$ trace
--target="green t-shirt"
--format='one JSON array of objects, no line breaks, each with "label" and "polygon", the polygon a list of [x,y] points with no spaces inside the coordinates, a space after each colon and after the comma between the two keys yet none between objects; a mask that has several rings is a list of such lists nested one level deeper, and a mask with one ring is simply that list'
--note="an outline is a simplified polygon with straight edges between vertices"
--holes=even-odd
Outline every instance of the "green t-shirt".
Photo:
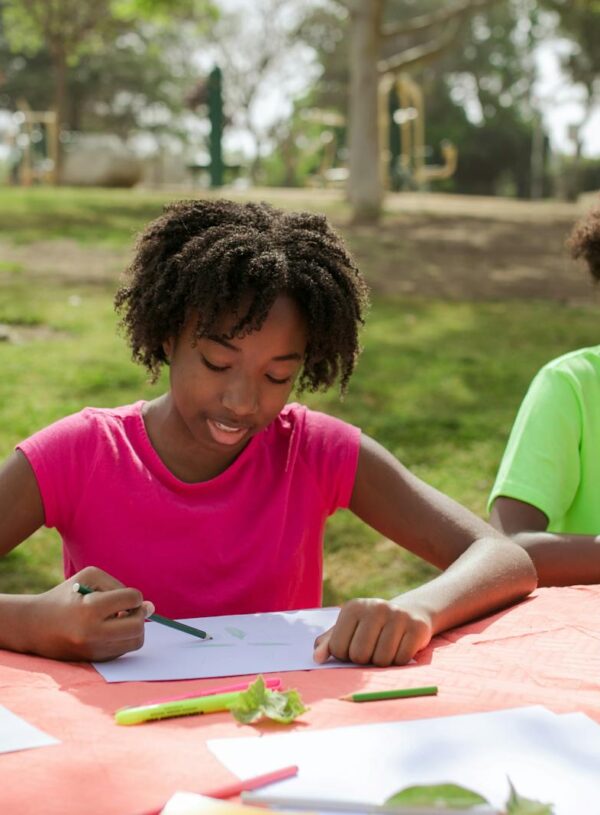
[{"label": "green t-shirt", "polygon": [[594,535],[600,534],[600,346],[573,351],[548,363],[536,375],[519,409],[489,500],[488,510],[496,497],[505,495],[538,507],[549,519],[548,531]]}]

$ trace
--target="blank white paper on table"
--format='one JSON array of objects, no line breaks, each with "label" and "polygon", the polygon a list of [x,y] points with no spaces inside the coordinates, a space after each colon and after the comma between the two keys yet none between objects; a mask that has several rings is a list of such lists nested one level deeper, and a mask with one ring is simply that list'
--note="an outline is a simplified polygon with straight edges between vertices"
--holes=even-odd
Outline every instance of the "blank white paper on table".
[{"label": "blank white paper on table", "polygon": [[227,768],[241,778],[261,774],[280,766],[295,764],[300,768],[297,776],[260,791],[261,798],[286,797],[366,802],[379,805],[402,788],[416,784],[457,783],[480,793],[497,809],[503,808],[509,795],[508,776],[520,795],[555,805],[555,815],[579,815],[600,812],[600,726],[581,713],[556,715],[542,707],[525,708],[411,721],[360,725],[319,731],[247,738],[208,740],[208,747]]},{"label": "blank white paper on table", "polygon": [[93,663],[96,670],[109,682],[167,680],[218,677],[312,669],[326,669],[353,666],[331,659],[323,664],[314,663],[312,656],[315,638],[333,626],[339,613],[339,608],[319,608],[286,612],[263,613],[186,619],[182,621],[209,633],[213,638],[207,641],[153,622],[146,623],[145,642],[142,649],[126,654],[111,662]]},{"label": "blank white paper on table", "polygon": [[17,751],[59,743],[57,739],[48,735],[1,705],[0,708],[0,753]]}]

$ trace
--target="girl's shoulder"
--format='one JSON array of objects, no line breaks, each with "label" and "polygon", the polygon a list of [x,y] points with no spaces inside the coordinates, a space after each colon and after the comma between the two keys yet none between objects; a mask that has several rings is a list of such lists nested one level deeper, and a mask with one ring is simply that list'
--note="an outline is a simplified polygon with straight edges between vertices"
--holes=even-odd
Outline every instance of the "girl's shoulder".
[{"label": "girl's shoulder", "polygon": [[142,420],[142,409],[145,402],[141,401],[134,404],[112,408],[85,407],[81,410],[59,419],[28,437],[19,446],[24,447],[30,444],[60,444],[68,441],[72,443],[79,442],[108,434],[131,433]]},{"label": "girl's shoulder", "polygon": [[75,416],[77,420],[84,424],[97,427],[102,426],[116,428],[135,426],[143,421],[142,416],[143,409],[145,402],[141,399],[140,401],[126,405],[114,407],[93,407],[89,406],[84,408]]},{"label": "girl's shoulder", "polygon": [[285,471],[291,474],[307,489],[310,484],[315,485],[322,498],[327,514],[331,514],[336,508],[348,506],[355,478],[361,439],[360,429],[341,419],[296,403],[289,403],[281,412],[274,424],[273,450],[279,449]]},{"label": "girl's shoulder", "polygon": [[354,437],[360,430],[353,425],[339,418],[323,412],[311,409],[304,405],[293,402],[286,405],[277,417],[276,424],[278,431],[288,434],[298,433],[313,438],[328,437],[333,435],[337,437],[344,436]]},{"label": "girl's shoulder", "polygon": [[324,460],[357,456],[360,445],[361,432],[359,428],[339,418],[296,403],[289,403],[280,413],[273,427],[272,441],[282,443],[288,451],[288,457],[297,455],[305,461]]},{"label": "girl's shoulder", "polygon": [[87,406],[73,416],[85,421],[95,420],[96,421],[111,421],[122,422],[132,418],[137,419],[141,417],[144,405],[146,404],[144,400],[140,400],[134,403],[115,407],[97,407]]}]

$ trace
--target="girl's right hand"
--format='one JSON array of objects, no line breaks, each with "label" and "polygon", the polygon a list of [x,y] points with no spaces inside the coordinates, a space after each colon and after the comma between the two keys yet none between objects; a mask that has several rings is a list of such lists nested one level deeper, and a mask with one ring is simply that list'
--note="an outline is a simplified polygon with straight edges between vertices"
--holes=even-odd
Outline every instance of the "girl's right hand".
[{"label": "girl's right hand", "polygon": [[[145,600],[139,590],[124,587],[120,582],[105,572],[95,567],[87,567],[66,581],[42,594],[33,596],[27,612],[31,643],[29,651],[45,657],[66,660],[105,661],[140,648],[144,641],[144,620],[154,612],[153,604]],[[93,589],[92,593],[82,595],[73,588],[77,582]]]}]

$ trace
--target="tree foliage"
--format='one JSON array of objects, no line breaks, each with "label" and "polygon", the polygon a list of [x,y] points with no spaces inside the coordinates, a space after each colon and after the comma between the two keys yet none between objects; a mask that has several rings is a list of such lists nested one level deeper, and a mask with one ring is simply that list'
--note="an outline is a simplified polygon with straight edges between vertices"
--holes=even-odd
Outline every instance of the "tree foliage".
[{"label": "tree foliage", "polygon": [[[3,0],[0,6],[2,30],[0,46],[6,55],[8,68],[4,75],[2,93],[10,99],[22,94],[29,104],[56,111],[59,131],[69,122],[80,123],[82,98],[93,89],[96,114],[102,109],[116,113],[115,102],[120,92],[117,88],[120,78],[137,84],[137,91],[147,78],[146,90],[156,86],[157,71],[164,76],[162,55],[157,51],[157,44],[174,30],[174,25],[190,18],[199,28],[214,17],[214,7],[209,0],[98,0],[93,3],[83,3],[78,0]],[[49,67],[49,71],[32,74],[42,85],[37,91],[23,72],[32,65],[38,69]],[[135,107],[137,94],[125,91],[120,100],[121,107]],[[144,67],[153,69],[133,80],[140,67],[141,52],[145,58]]]},{"label": "tree foliage", "polygon": [[[346,25],[349,54],[348,65],[349,103],[348,107],[349,177],[348,192],[356,220],[376,220],[380,212],[383,194],[383,168],[380,158],[380,146],[382,142],[381,121],[378,100],[381,78],[394,76],[401,72],[422,70],[433,64],[450,50],[462,47],[460,36],[472,15],[480,13],[501,0],[453,0],[452,4],[435,0],[367,0],[341,0],[336,6],[343,11],[337,19]],[[327,19],[322,15],[306,25],[306,32],[317,31]],[[331,61],[331,49],[322,49],[326,63]],[[337,15],[330,10],[329,21],[335,22]],[[342,76],[338,68],[336,77]]]},{"label": "tree foliage", "polygon": [[[426,141],[430,148],[428,163],[440,163],[439,145],[444,140],[451,140],[460,149],[457,173],[451,180],[435,182],[443,188],[463,192],[490,194],[501,191],[526,196],[531,190],[531,155],[535,129],[540,123],[533,96],[534,68],[532,57],[533,44],[548,32],[534,5],[518,0],[501,0],[451,17],[452,4],[429,0],[410,1],[385,3],[382,30],[380,65],[403,64],[424,90]],[[301,32],[316,49],[323,66],[323,74],[315,90],[315,102],[325,108],[345,112],[349,84],[348,37],[349,18],[330,7],[313,13],[305,20]],[[438,29],[442,20],[451,33],[440,34]]]},{"label": "tree foliage", "polygon": [[212,56],[223,72],[225,104],[229,123],[249,134],[253,143],[254,156],[250,170],[254,181],[259,181],[262,157],[273,134],[290,115],[285,107],[273,121],[266,122],[261,114],[261,104],[274,86],[294,92],[298,70],[293,57],[297,57],[302,65],[301,56],[298,52],[302,44],[297,39],[297,22],[302,17],[302,8],[296,0],[262,0],[254,5],[252,15],[246,17],[238,11],[223,13],[211,32],[211,40],[205,52]]},{"label": "tree foliage", "polygon": [[[459,161],[455,176],[446,186],[460,192],[484,194],[504,193],[527,197],[532,193],[532,186],[542,193],[547,187],[547,180],[543,175],[537,180],[531,174],[536,171],[535,150],[540,151],[538,173],[543,173],[544,160],[547,153],[547,140],[541,129],[541,118],[533,92],[536,75],[533,51],[535,45],[547,30],[535,7],[516,0],[508,0],[493,6],[470,20],[461,37],[461,48],[450,51],[434,66],[422,72],[421,77],[426,96],[428,142],[435,146],[444,138],[452,140],[459,148]],[[539,135],[539,145],[534,141]]]},{"label": "tree foliage", "polygon": [[[584,89],[585,96],[579,131],[587,123],[600,97],[600,0],[542,0],[542,6],[555,14],[556,32],[570,41],[571,47],[562,60],[562,66],[572,81]],[[577,141],[577,154],[581,152],[581,144],[578,136]]]},{"label": "tree foliage", "polygon": [[[169,112],[169,123],[163,127],[170,131],[185,104],[185,93],[197,78],[195,69],[188,57],[191,49],[182,47],[186,34],[182,31],[166,31],[148,23],[139,23],[135,29],[115,24],[109,55],[103,50],[87,51],[69,68],[63,124],[64,129],[78,131],[110,131],[124,137],[148,124],[147,111],[158,106]],[[0,107],[14,110],[22,99],[32,110],[46,110],[52,108],[54,89],[51,58],[45,48],[32,55],[14,53],[8,45],[0,26],[0,61],[4,67],[0,88]]]}]

